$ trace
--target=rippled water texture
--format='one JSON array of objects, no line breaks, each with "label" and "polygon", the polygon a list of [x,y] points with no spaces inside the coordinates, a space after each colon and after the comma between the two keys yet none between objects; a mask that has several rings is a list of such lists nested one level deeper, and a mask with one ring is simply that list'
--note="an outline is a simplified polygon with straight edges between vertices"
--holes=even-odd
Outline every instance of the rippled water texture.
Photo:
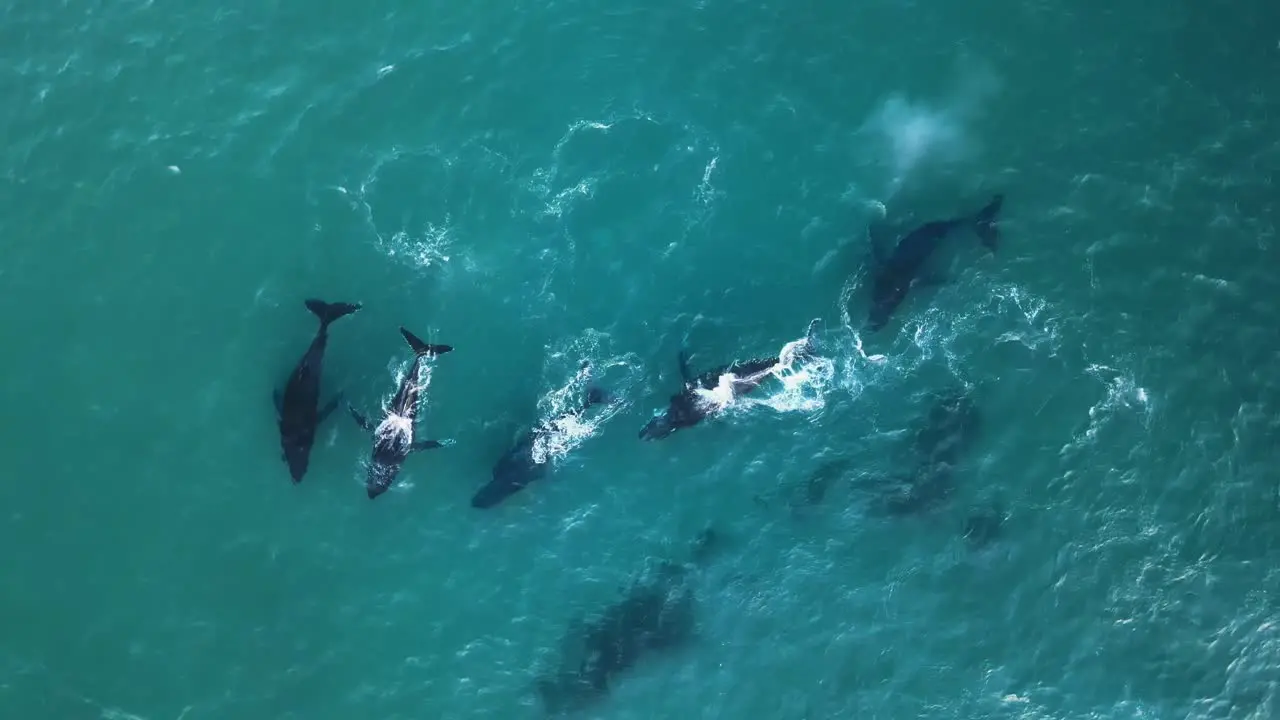
[{"label": "rippled water texture", "polygon": [[[579,718],[1273,718],[1280,710],[1280,497],[1276,477],[1277,126],[1280,60],[1274,4],[1217,0],[1176,4],[797,2],[243,3],[69,2],[1,5],[0,381],[6,415],[0,495],[0,718],[129,719],[539,718],[538,677],[573,659],[595,623],[667,602],[678,622],[622,621],[668,643],[618,672]],[[321,394],[376,412],[411,361],[398,327],[457,349],[433,360],[421,432],[452,444],[409,457],[393,490],[371,502],[362,489],[371,440],[342,409],[321,425],[305,481],[294,486],[281,459],[272,398],[316,331],[305,297],[364,304],[330,329]],[[915,289],[881,332],[867,333],[874,240],[888,242],[924,222],[974,212],[1002,192],[998,253],[957,232],[934,284]],[[679,350],[698,374],[737,359],[776,356],[817,317],[822,350],[701,425],[646,443],[638,431],[680,389]],[[497,460],[531,424],[574,408],[584,360],[617,402],[539,447],[551,470],[493,510],[469,506]],[[680,587],[667,594],[625,589],[654,574]]]}]

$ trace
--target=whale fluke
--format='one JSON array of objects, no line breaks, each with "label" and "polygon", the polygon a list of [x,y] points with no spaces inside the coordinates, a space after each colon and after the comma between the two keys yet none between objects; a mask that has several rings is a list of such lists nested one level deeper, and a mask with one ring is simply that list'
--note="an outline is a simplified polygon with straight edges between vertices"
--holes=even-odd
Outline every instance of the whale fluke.
[{"label": "whale fluke", "polygon": [[417,356],[434,356],[444,354],[453,350],[452,346],[446,345],[435,345],[424,342],[419,338],[403,327],[401,327],[400,332]]},{"label": "whale fluke", "polygon": [[322,327],[326,327],[333,322],[340,318],[353,313],[361,309],[361,304],[345,303],[331,303],[316,299],[306,299],[305,306],[318,317],[321,323]]}]

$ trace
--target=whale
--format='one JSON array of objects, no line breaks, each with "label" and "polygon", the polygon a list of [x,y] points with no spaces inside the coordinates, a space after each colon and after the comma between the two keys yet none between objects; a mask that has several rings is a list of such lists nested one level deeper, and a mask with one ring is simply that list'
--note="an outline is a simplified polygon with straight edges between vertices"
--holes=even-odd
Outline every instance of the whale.
[{"label": "whale", "polygon": [[308,299],[303,303],[319,320],[319,327],[308,348],[290,374],[282,392],[278,389],[273,392],[283,461],[287,464],[293,484],[301,483],[308,469],[310,456],[318,427],[340,403],[341,392],[321,408],[320,403],[322,367],[328,340],[328,327],[335,321],[360,309],[360,304],[342,303],[331,303],[316,299]]},{"label": "whale", "polygon": [[444,446],[437,440],[418,440],[416,422],[420,405],[420,396],[426,385],[419,382],[419,372],[422,362],[454,350],[450,345],[428,344],[401,326],[400,331],[415,355],[412,365],[402,378],[390,405],[386,410],[383,418],[376,426],[352,405],[347,407],[358,425],[374,437],[366,483],[367,496],[371,501],[384,493],[392,486],[403,464],[411,453]]},{"label": "whale", "polygon": [[687,351],[681,350],[678,360],[683,386],[680,391],[670,397],[667,407],[652,417],[640,431],[639,438],[647,441],[663,439],[680,430],[692,427],[718,412],[720,407],[703,396],[706,392],[718,389],[727,375],[731,397],[736,399],[752,392],[780,368],[804,357],[812,351],[815,336],[820,320],[814,319],[810,323],[804,339],[788,343],[778,357],[756,358],[720,366],[696,376],[689,369]]},{"label": "whale", "polygon": [[940,247],[944,240],[960,229],[972,228],[983,245],[993,254],[998,250],[999,240],[996,218],[1003,204],[1003,194],[997,194],[981,209],[973,214],[950,219],[930,222],[912,230],[898,242],[887,256],[873,243],[874,259],[871,304],[866,323],[866,330],[873,332],[882,329],[913,287],[920,284],[937,284],[939,278],[926,276],[925,270],[929,260]]},{"label": "whale", "polygon": [[970,393],[960,389],[953,389],[937,394],[925,420],[917,428],[912,440],[915,467],[911,472],[899,475],[882,496],[882,510],[890,515],[909,515],[930,510],[948,499],[954,491],[957,468],[965,453],[976,441],[981,431],[982,419],[978,406]]},{"label": "whale", "polygon": [[[491,479],[474,494],[471,500],[471,507],[479,509],[493,508],[547,473],[548,463],[540,450],[563,434],[566,427],[579,420],[593,406],[611,402],[609,395],[600,387],[588,386],[584,401],[579,405],[551,418],[544,419],[523,434],[513,447],[503,454],[493,467]],[[589,363],[584,363],[579,375],[589,371]]]},{"label": "whale", "polygon": [[696,638],[697,600],[694,590],[695,577],[711,563],[724,542],[714,528],[708,527],[693,542],[688,560],[663,559],[648,565],[626,588],[621,598],[607,606],[588,621],[576,623],[562,642],[563,655],[555,667],[539,674],[535,682],[535,688],[547,713],[556,714],[587,710],[593,703],[603,700],[631,670],[654,656],[686,646]]},{"label": "whale", "polygon": [[692,375],[689,369],[687,352],[682,350],[678,358],[683,385],[681,391],[671,396],[665,409],[655,416],[640,430],[639,437],[643,440],[657,440],[665,438],[682,429],[691,428],[718,411],[716,405],[701,396],[700,391],[709,391],[718,388],[722,376],[732,375],[731,394],[735,398],[751,393],[769,376],[778,362],[776,357],[759,358],[740,361],[717,367],[697,376]]}]

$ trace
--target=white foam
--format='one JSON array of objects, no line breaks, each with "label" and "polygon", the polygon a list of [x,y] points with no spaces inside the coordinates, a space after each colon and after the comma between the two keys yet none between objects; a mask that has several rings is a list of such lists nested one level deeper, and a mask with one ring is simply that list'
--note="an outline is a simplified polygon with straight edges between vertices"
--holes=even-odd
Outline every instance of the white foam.
[{"label": "white foam", "polygon": [[737,398],[734,386],[743,379],[732,373],[724,373],[719,378],[717,386],[713,388],[699,388],[695,391],[698,396],[698,403],[713,412],[718,412],[733,404]]},{"label": "white foam", "polygon": [[774,375],[780,380],[783,386],[781,390],[757,401],[781,412],[807,412],[817,410],[825,406],[826,390],[835,376],[835,362],[828,358],[811,358],[806,360],[797,367],[779,365],[775,367]]},{"label": "white foam", "polygon": [[593,196],[595,186],[599,180],[594,177],[589,177],[573,185],[565,188],[556,193],[551,199],[546,202],[539,216],[561,218],[567,210],[571,210],[575,201],[579,198],[589,199]]},{"label": "white foam", "polygon": [[539,435],[535,440],[532,450],[532,456],[535,463],[541,464],[552,461],[566,455],[590,436],[599,424],[599,420],[590,422],[577,415],[565,415],[551,420],[545,425],[549,432]]},{"label": "white foam", "polygon": [[379,439],[398,438],[401,442],[410,437],[414,430],[413,422],[410,418],[391,413],[390,412],[378,426],[375,433]]},{"label": "white foam", "polygon": [[[733,373],[722,373],[715,388],[700,388],[696,390],[699,402],[714,414],[737,408],[746,411],[758,406],[767,406],[779,412],[808,412],[824,407],[826,390],[835,376],[836,361],[832,358],[809,353],[809,345],[814,339],[807,337],[787,342],[780,351],[776,364],[752,376],[739,376]],[[763,383],[770,377],[776,379],[782,388],[764,394],[738,395],[734,387],[740,383]]]},{"label": "white foam", "polygon": [[[442,222],[425,221],[420,227],[403,227],[389,234],[379,229],[370,197],[371,190],[380,180],[379,176],[384,166],[411,154],[397,148],[378,158],[364,181],[353,191],[341,185],[327,186],[345,197],[351,208],[362,215],[365,222],[376,238],[376,247],[388,257],[399,260],[420,269],[447,264],[450,260],[450,249],[454,241],[452,219],[446,215]],[[454,164],[456,159],[441,156],[436,148],[428,148],[415,154],[423,154],[436,158],[446,169]]]},{"label": "white foam", "polygon": [[388,237],[378,233],[378,248],[389,257],[405,260],[420,269],[449,262],[448,248],[451,243],[450,227],[446,224],[441,226],[429,222],[421,235],[412,235],[405,230],[398,231]]},{"label": "white foam", "polygon": [[700,203],[705,206],[711,204],[718,195],[723,194],[713,187],[711,180],[713,174],[717,166],[719,156],[715,155],[707,164],[704,169],[701,183],[695,191],[695,196]]},{"label": "white foam", "polygon": [[[570,367],[578,367],[570,379],[538,399],[538,409],[544,428],[551,431],[536,437],[531,455],[536,463],[555,463],[564,458],[628,405],[624,398],[628,396],[627,388],[637,382],[642,364],[630,355],[610,357],[609,349],[611,338],[605,333],[589,328],[582,335],[569,340],[548,354],[543,373],[549,378],[562,379]],[[585,413],[576,413],[584,404],[590,385],[596,385],[610,394],[612,402],[595,406]]]}]

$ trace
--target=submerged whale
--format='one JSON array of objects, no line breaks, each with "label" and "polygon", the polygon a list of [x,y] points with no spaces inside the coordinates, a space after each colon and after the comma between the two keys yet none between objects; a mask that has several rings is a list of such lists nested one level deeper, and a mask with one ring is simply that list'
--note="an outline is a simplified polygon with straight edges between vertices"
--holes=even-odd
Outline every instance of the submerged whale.
[{"label": "submerged whale", "polygon": [[322,366],[328,338],[328,326],[335,321],[360,309],[360,304],[340,303],[329,303],[316,299],[307,299],[304,305],[319,318],[320,325],[307,350],[289,376],[283,391],[275,390],[273,396],[277,416],[283,460],[287,463],[294,484],[301,483],[309,465],[309,458],[318,427],[336,407],[340,400],[341,392],[321,409],[320,402]]},{"label": "submerged whale", "polygon": [[546,710],[552,714],[580,710],[605,697],[626,672],[652,655],[682,646],[695,637],[696,600],[691,581],[693,572],[709,563],[720,541],[713,529],[708,528],[698,535],[691,550],[692,557],[685,563],[663,560],[650,567],[627,588],[623,598],[606,608],[588,623],[581,624],[563,642],[565,652],[554,671],[542,673],[534,685]]},{"label": "submerged whale", "polygon": [[[548,462],[544,455],[547,444],[554,444],[569,426],[578,420],[593,406],[610,402],[608,394],[600,388],[588,385],[584,403],[552,418],[545,419],[523,434],[519,441],[502,456],[492,469],[492,479],[478,490],[471,499],[472,507],[480,509],[492,508],[546,474]],[[589,371],[589,364],[584,362],[581,373]]]},{"label": "submerged whale", "polygon": [[362,414],[353,407],[348,408],[358,424],[373,435],[373,445],[370,465],[366,481],[366,488],[369,499],[373,499],[387,491],[393,483],[403,463],[411,452],[442,447],[441,443],[434,440],[416,440],[416,419],[418,414],[420,394],[426,385],[419,383],[419,371],[422,361],[452,351],[452,346],[427,344],[401,326],[400,332],[415,353],[414,361],[401,380],[396,393],[383,419],[376,427]]},{"label": "submerged whale", "polygon": [[957,465],[965,452],[975,441],[981,429],[981,417],[977,404],[969,393],[956,389],[939,394],[923,423],[918,427],[913,439],[915,467],[913,471],[899,478],[891,489],[882,496],[882,510],[892,515],[910,514],[929,510],[949,498],[955,487],[954,479]]},{"label": "submerged whale", "polygon": [[958,229],[972,228],[984,246],[994,253],[998,250],[998,233],[995,221],[1003,202],[1003,195],[997,194],[986,206],[974,214],[946,220],[929,222],[913,230],[900,240],[886,257],[873,243],[875,255],[872,302],[867,321],[867,330],[877,331],[886,325],[890,316],[903,301],[914,284],[931,281],[922,275],[928,261],[946,237]]},{"label": "submerged whale", "polygon": [[810,323],[804,339],[787,344],[779,357],[759,358],[731,363],[708,371],[698,376],[693,376],[688,366],[687,355],[682,349],[678,358],[683,385],[680,392],[670,397],[667,407],[653,418],[640,430],[639,437],[643,440],[655,440],[667,437],[678,430],[691,427],[719,411],[720,407],[703,395],[719,388],[727,375],[731,397],[736,398],[750,393],[769,377],[773,376],[776,369],[802,358],[812,351],[814,337],[820,321],[816,319]]}]

